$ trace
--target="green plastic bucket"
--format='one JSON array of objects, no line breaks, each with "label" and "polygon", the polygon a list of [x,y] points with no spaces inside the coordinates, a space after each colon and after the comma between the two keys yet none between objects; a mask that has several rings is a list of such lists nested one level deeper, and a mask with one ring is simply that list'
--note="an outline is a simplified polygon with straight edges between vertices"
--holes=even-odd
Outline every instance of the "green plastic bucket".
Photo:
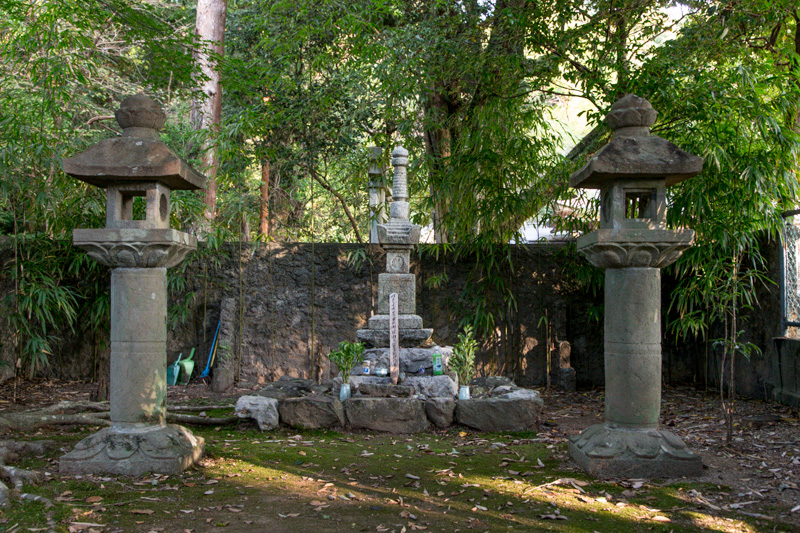
[{"label": "green plastic bucket", "polygon": [[195,350],[193,347],[188,357],[177,362],[179,364],[181,372],[180,373],[180,379],[178,383],[181,385],[187,385],[191,378],[195,364],[193,357]]}]

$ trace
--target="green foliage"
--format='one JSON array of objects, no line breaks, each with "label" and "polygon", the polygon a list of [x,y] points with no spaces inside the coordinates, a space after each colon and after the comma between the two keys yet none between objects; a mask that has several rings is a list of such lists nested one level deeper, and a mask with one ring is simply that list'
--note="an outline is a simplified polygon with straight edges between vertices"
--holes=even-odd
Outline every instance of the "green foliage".
[{"label": "green foliage", "polygon": [[24,367],[30,376],[48,365],[53,357],[59,357],[58,342],[63,334],[77,328],[96,334],[107,328],[109,304],[107,270],[70,245],[68,238],[73,228],[102,226],[105,218],[105,195],[100,189],[82,184],[62,174],[60,158],[74,154],[109,133],[101,116],[108,115],[122,97],[141,91],[144,85],[171,93],[186,87],[191,75],[191,34],[179,30],[187,13],[183,6],[148,1],[124,2],[119,0],[51,2],[0,0],[0,190],[0,234],[13,235],[1,275],[14,281],[14,292],[1,303],[11,329],[8,333],[18,347],[17,367]]},{"label": "green foliage", "polygon": [[475,371],[475,355],[478,345],[473,334],[473,330],[471,325],[466,325],[463,329],[463,333],[458,334],[459,341],[453,348],[453,352],[448,361],[448,367],[457,374],[460,385],[464,386],[469,385]]},{"label": "green foliage", "polygon": [[340,374],[344,383],[348,383],[352,369],[363,360],[363,354],[366,346],[359,342],[350,342],[344,341],[339,343],[337,350],[331,352],[328,356],[329,360],[335,364],[340,371]]}]

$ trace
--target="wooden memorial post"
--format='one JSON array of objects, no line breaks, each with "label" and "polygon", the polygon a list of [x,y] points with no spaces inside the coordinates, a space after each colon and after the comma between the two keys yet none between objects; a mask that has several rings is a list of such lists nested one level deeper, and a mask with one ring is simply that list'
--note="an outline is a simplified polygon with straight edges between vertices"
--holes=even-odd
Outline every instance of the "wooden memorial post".
[{"label": "wooden memorial post", "polygon": [[389,333],[390,345],[390,376],[393,384],[397,385],[399,377],[399,335],[398,312],[398,296],[396,292],[389,295],[389,323],[390,329]]}]

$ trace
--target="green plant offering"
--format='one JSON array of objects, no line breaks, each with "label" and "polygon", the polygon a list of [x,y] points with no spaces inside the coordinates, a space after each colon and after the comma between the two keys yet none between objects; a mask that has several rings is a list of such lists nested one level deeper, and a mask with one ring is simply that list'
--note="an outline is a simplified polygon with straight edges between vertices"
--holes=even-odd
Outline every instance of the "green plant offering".
[{"label": "green plant offering", "polygon": [[457,375],[461,386],[468,386],[475,372],[475,353],[477,349],[477,342],[474,337],[472,325],[468,325],[464,327],[464,334],[458,334],[459,341],[454,347],[448,365]]},{"label": "green plant offering", "polygon": [[330,361],[336,364],[340,371],[342,377],[343,383],[347,384],[352,370],[356,365],[362,361],[365,347],[362,343],[358,342],[353,343],[344,341],[339,344],[337,350],[330,353],[329,357]]}]

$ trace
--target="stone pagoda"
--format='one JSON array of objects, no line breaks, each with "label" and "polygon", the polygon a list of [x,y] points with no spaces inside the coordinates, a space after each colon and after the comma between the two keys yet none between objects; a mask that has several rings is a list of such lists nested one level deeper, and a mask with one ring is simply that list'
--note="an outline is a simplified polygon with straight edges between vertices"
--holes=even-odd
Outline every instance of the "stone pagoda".
[{"label": "stone pagoda", "polygon": [[[85,250],[94,259],[111,268],[111,295],[110,426],[84,439],[60,460],[60,472],[71,474],[103,473],[129,475],[140,475],[146,472],[173,474],[181,472],[201,458],[205,442],[182,426],[166,424],[166,360],[167,268],[177,265],[197,244],[194,236],[169,228],[170,191],[201,189],[205,187],[205,177],[194,170],[158,139],[158,132],[164,125],[166,116],[155,101],[143,94],[124,99],[115,117],[123,132],[119,137],[103,140],[78,155],[63,160],[64,171],[69,175],[92,185],[105,188],[107,196],[106,227],[99,229],[74,229],[73,244]],[[134,219],[134,199],[137,195],[145,199],[144,219]]]},{"label": "stone pagoda", "polygon": [[570,187],[599,189],[601,200],[599,229],[578,238],[577,247],[593,265],[605,269],[604,357],[605,361],[605,422],[588,428],[569,442],[569,454],[585,470],[596,476],[638,478],[696,476],[702,472],[702,459],[690,451],[679,437],[658,427],[661,397],[661,284],[660,269],[674,262],[693,242],[694,232],[689,229],[668,230],[666,226],[666,199],[665,188],[698,174],[702,170],[703,160],[682,150],[666,140],[649,133],[658,114],[647,100],[629,94],[614,104],[605,120],[614,132],[612,140],[570,177]]},{"label": "stone pagoda", "polygon": [[378,235],[380,243],[386,251],[386,272],[379,274],[377,313],[368,320],[368,329],[357,330],[357,339],[367,345],[375,347],[389,347],[389,294],[398,293],[398,317],[400,345],[406,347],[420,346],[429,340],[434,330],[422,328],[422,318],[416,314],[416,286],[415,275],[409,272],[411,251],[419,241],[421,226],[411,224],[409,220],[410,209],[408,199],[407,177],[408,151],[399,145],[392,153],[392,163],[394,170],[389,222],[378,225]]}]

